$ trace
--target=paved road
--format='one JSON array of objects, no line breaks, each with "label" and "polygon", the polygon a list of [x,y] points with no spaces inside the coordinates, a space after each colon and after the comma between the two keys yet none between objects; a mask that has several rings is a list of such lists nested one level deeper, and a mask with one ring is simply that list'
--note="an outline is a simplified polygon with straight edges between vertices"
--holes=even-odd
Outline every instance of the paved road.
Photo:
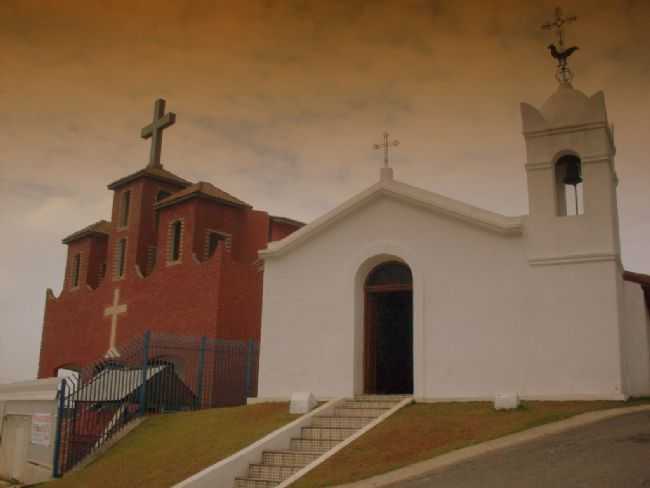
[{"label": "paved road", "polygon": [[518,446],[487,454],[423,476],[417,479],[392,485],[391,488],[550,488],[558,487],[581,488],[650,488],[650,412],[641,412],[614,418]]}]

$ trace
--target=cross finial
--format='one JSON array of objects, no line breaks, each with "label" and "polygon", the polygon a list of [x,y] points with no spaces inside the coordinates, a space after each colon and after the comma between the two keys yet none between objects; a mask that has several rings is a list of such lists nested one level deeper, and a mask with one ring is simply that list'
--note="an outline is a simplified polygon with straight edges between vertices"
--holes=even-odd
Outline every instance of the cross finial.
[{"label": "cross finial", "polygon": [[558,38],[558,47],[561,52],[564,48],[564,25],[571,23],[577,20],[577,16],[564,17],[562,10],[559,6],[555,8],[554,14],[555,16],[553,20],[545,23],[540,27],[545,30],[554,30]]},{"label": "cross finial", "polygon": [[381,144],[374,144],[373,147],[375,150],[382,149],[384,150],[384,168],[389,168],[389,149],[392,145],[394,147],[399,145],[399,141],[397,140],[390,141],[389,138],[390,136],[388,132],[384,132],[383,137],[385,141]]},{"label": "cross finial", "polygon": [[573,72],[569,69],[567,61],[569,56],[579,48],[576,46],[565,49],[564,38],[564,25],[571,23],[577,20],[576,16],[565,17],[560,7],[556,7],[553,20],[543,23],[541,29],[554,31],[557,37],[557,46],[551,43],[548,47],[551,53],[552,57],[558,61],[558,66],[556,74],[556,79],[563,84],[570,84],[573,77]]},{"label": "cross finial", "polygon": [[165,99],[156,99],[154,107],[153,122],[141,130],[141,137],[145,139],[152,138],[149,161],[147,168],[162,168],[160,160],[162,143],[163,130],[168,127],[174,124],[176,115],[170,112],[165,114]]}]

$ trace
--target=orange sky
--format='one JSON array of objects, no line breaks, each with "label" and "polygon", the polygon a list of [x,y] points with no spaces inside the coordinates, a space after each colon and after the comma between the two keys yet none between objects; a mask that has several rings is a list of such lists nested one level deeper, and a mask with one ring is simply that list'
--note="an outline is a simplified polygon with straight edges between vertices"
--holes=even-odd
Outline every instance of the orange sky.
[{"label": "orange sky", "polygon": [[[521,100],[540,106],[555,88],[554,64],[544,47],[553,39],[538,26],[552,16],[554,2],[430,0],[249,0],[116,0],[109,2],[45,0],[4,0],[0,5],[0,94],[3,106],[0,121],[0,216],[4,227],[0,273],[0,380],[34,376],[40,334],[45,287],[61,290],[65,251],[60,238],[109,214],[111,196],[105,184],[146,165],[149,144],[138,137],[140,128],[149,122],[155,97],[167,98],[167,109],[177,113],[177,125],[166,131],[163,153],[165,167],[191,180],[207,180],[264,210],[309,221],[376,180],[382,155],[370,149],[386,128],[402,142],[392,156],[397,179],[508,215],[528,213],[519,109]],[[563,1],[564,10],[580,17],[567,31],[568,42],[581,45],[570,61],[576,74],[574,85],[589,94],[604,89],[610,118],[616,125],[617,161],[624,266],[637,271],[650,272],[647,244],[650,240],[649,204],[650,64],[650,1]]]}]

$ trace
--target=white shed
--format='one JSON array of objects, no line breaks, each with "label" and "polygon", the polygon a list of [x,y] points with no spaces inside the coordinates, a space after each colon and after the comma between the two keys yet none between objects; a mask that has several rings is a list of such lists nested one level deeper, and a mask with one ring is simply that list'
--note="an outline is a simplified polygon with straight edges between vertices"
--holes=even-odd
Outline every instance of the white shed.
[{"label": "white shed", "polygon": [[57,377],[39,380],[0,385],[0,478],[17,480],[24,484],[30,484],[42,482],[51,478],[55,438],[57,406],[57,391],[61,380]]}]

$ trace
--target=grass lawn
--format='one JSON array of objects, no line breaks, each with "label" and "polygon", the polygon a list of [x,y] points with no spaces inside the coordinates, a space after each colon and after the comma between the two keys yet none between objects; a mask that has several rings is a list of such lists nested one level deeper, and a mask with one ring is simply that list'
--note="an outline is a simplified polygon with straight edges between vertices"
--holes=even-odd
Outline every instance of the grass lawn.
[{"label": "grass lawn", "polygon": [[215,409],[150,417],[99,458],[80,471],[71,473],[59,480],[40,485],[44,488],[85,488],[108,487],[167,488],[208,466],[236,452],[274,430],[295,419],[297,415],[288,415],[288,403],[270,403],[250,406]]},{"label": "grass lawn", "polygon": [[316,488],[336,485],[356,481],[380,474],[460,448],[499,437],[543,424],[563,419],[585,412],[644,403],[650,403],[650,399],[623,402],[605,401],[583,402],[525,402],[519,409],[511,411],[495,411],[490,402],[413,404],[404,408],[319,466],[300,480],[293,484],[291,488]]}]

